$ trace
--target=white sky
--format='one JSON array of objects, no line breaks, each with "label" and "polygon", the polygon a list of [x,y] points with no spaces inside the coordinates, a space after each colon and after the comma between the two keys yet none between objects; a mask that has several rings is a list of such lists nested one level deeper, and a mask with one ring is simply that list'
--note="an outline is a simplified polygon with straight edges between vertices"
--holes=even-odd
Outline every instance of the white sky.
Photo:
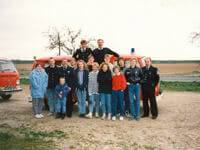
[{"label": "white sky", "polygon": [[154,59],[200,59],[200,47],[194,44],[190,43],[190,33],[194,31],[200,31],[200,0],[0,0],[0,57],[5,57],[17,59],[32,59],[34,56],[41,57],[45,56],[56,55],[56,52],[50,52],[45,49],[47,40],[42,33],[48,30],[49,26],[54,26],[61,27],[65,25],[77,29],[82,28],[84,35],[93,36],[97,38],[103,38],[105,41],[105,46],[109,47],[117,52],[121,54],[127,54],[130,52],[130,48],[134,47],[136,49],[136,53],[141,55],[150,56]]}]

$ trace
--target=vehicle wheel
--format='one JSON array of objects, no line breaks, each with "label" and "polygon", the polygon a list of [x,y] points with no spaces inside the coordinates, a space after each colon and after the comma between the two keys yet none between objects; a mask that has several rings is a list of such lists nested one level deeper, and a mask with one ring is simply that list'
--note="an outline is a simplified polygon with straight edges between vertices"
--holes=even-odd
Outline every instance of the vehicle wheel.
[{"label": "vehicle wheel", "polygon": [[5,94],[1,95],[2,98],[6,100],[10,99],[12,95],[3,95]]}]

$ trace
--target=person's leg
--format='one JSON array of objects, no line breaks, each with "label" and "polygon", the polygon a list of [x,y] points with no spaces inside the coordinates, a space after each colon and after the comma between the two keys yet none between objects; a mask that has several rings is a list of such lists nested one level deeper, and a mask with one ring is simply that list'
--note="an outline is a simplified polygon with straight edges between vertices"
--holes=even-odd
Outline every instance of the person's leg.
[{"label": "person's leg", "polygon": [[38,103],[39,106],[38,107],[38,113],[41,114],[42,114],[43,103],[43,99],[41,98],[39,99],[38,100],[39,105]]},{"label": "person's leg", "polygon": [[94,105],[94,101],[95,95],[93,94],[89,96],[89,114],[92,114],[93,113]]},{"label": "person's leg", "polygon": [[82,104],[82,110],[84,116],[86,113],[86,99],[87,93],[84,89],[84,91],[82,91],[82,102],[81,100]]},{"label": "person's leg", "polygon": [[112,98],[111,103],[112,113],[112,117],[116,117],[117,109],[117,103],[118,105],[117,100],[117,91],[112,91]]},{"label": "person's leg", "polygon": [[105,94],[104,93],[100,93],[101,104],[102,114],[102,119],[105,119],[106,110],[106,106],[104,105],[106,105]]},{"label": "person's leg", "polygon": [[149,115],[149,106],[148,102],[149,96],[148,90],[146,88],[142,88],[143,102],[143,116],[141,117],[148,117]]},{"label": "person's leg", "polygon": [[111,94],[106,94],[106,102],[107,106],[108,120],[112,119],[111,118],[111,96],[112,98]]},{"label": "person's leg", "polygon": [[123,104],[124,100],[124,92],[122,91],[118,91],[118,99],[120,106],[120,116],[122,116],[123,118],[124,114],[124,102]]},{"label": "person's leg", "polygon": [[153,119],[156,119],[158,115],[157,101],[156,100],[155,93],[153,90],[150,94],[150,102],[151,112]]},{"label": "person's leg", "polygon": [[66,115],[66,112],[67,108],[66,107],[67,99],[68,98],[64,97],[61,102],[61,110],[62,114]]},{"label": "person's leg", "polygon": [[32,106],[33,114],[36,115],[36,99],[32,99]]},{"label": "person's leg", "polygon": [[140,118],[140,85],[138,84],[136,84],[135,89],[135,95],[136,99],[135,100],[135,111],[136,119],[139,120]]},{"label": "person's leg", "polygon": [[54,103],[53,100],[54,102],[53,97],[53,90],[52,89],[48,89],[47,91],[48,103],[49,107],[49,111],[50,113],[54,113],[54,109],[53,104]]},{"label": "person's leg", "polygon": [[73,106],[72,93],[72,92],[71,90],[68,94],[66,100],[67,98],[66,105],[66,113],[67,117],[71,117],[72,116]]},{"label": "person's leg", "polygon": [[130,84],[132,85],[129,85],[128,89],[129,87],[129,94],[130,106],[131,116],[134,117],[134,103],[135,99],[134,94],[134,85]]},{"label": "person's leg", "polygon": [[128,87],[127,87],[124,92],[124,98],[125,108],[125,112],[128,114],[130,111],[130,106],[129,93]]},{"label": "person's leg", "polygon": [[100,104],[100,98],[99,94],[95,94],[94,99],[95,97],[95,106],[96,116],[97,118],[99,114]]},{"label": "person's leg", "polygon": [[82,96],[81,91],[77,89],[76,93],[78,100],[78,109],[80,116],[82,114],[82,110],[81,103],[82,97],[81,99]]}]

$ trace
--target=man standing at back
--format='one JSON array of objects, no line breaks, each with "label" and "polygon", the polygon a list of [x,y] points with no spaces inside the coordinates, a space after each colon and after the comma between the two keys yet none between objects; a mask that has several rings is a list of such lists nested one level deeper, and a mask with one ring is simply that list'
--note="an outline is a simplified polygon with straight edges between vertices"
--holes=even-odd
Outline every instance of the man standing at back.
[{"label": "man standing at back", "polygon": [[88,44],[86,40],[82,40],[80,44],[81,44],[81,48],[77,49],[73,55],[73,58],[75,58],[77,62],[79,60],[84,60],[86,64],[88,61],[88,57],[92,55],[92,51],[89,47],[88,49],[88,45],[86,44]]},{"label": "man standing at back", "polygon": [[99,39],[97,40],[98,48],[97,48],[93,50],[93,55],[95,59],[95,62],[99,63],[99,65],[103,63],[104,61],[105,55],[108,54],[116,56],[114,57],[119,57],[119,54],[118,54],[110,49],[105,47],[104,48],[104,43],[103,39]]}]

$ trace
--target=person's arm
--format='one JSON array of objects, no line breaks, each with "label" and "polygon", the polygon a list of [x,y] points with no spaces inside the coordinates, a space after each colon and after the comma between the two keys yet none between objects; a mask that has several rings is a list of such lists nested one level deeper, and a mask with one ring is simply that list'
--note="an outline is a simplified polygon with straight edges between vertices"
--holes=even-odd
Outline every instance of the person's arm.
[{"label": "person's arm", "polygon": [[106,48],[106,53],[109,54],[116,56],[114,57],[119,57],[119,54],[115,52],[108,48]]},{"label": "person's arm", "polygon": [[156,87],[159,82],[160,78],[158,71],[157,67],[156,69],[155,67],[155,85]]},{"label": "person's arm", "polygon": [[79,49],[77,49],[72,56],[74,58],[77,60],[78,58],[77,57]]},{"label": "person's arm", "polygon": [[29,77],[29,80],[31,84],[31,88],[32,88],[36,89],[40,87],[39,86],[37,82],[37,80],[33,72],[32,72]]},{"label": "person's arm", "polygon": [[48,85],[48,74],[47,76],[46,72],[44,72],[45,76],[44,84],[46,85],[44,85],[45,89],[46,89]]},{"label": "person's arm", "polygon": [[125,90],[127,85],[126,80],[124,75],[122,75],[122,79],[123,85],[122,83],[123,87],[123,90]]}]

